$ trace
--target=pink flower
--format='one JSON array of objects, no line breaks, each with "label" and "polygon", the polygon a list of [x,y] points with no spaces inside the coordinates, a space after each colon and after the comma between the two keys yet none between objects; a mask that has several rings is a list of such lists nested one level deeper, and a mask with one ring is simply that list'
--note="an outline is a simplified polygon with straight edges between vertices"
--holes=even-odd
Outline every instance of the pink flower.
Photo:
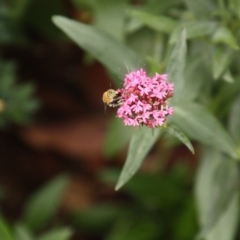
[{"label": "pink flower", "polygon": [[150,91],[151,93],[151,89],[147,86],[141,86],[141,84],[138,88],[140,91],[140,95],[143,96],[144,96],[144,94],[148,95],[149,93]]},{"label": "pink flower", "polygon": [[166,117],[173,114],[173,108],[168,106],[166,102],[168,98],[172,97],[174,88],[173,84],[168,82],[168,78],[166,74],[161,75],[157,73],[152,77],[148,77],[146,73],[143,69],[139,69],[139,70],[128,73],[125,77],[124,81],[123,88],[117,90],[120,95],[122,99],[122,103],[117,111],[118,118],[122,119],[125,125],[130,126],[142,126],[144,125],[150,128],[158,127],[163,125],[166,120]]},{"label": "pink flower", "polygon": [[133,103],[138,100],[138,97],[135,95],[131,93],[131,94],[128,99],[128,101],[127,99],[128,103],[131,103],[129,104]]}]

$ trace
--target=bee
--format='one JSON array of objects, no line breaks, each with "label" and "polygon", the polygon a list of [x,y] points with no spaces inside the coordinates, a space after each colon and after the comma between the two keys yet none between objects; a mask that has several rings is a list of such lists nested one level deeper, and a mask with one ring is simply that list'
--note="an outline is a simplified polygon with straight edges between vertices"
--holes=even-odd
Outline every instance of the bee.
[{"label": "bee", "polygon": [[121,105],[122,103],[122,98],[120,93],[112,89],[110,89],[103,93],[102,101],[103,99],[104,104],[109,106],[110,107],[116,107]]}]

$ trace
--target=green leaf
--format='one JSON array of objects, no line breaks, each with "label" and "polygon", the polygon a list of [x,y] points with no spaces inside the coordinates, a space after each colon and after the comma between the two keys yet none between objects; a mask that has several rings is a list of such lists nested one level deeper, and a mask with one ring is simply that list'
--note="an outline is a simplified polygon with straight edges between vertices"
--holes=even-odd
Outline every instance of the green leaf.
[{"label": "green leaf", "polygon": [[186,145],[190,151],[194,154],[194,149],[191,143],[184,133],[176,126],[172,125],[168,125],[164,130],[168,132],[170,134],[174,136],[179,139],[182,143]]},{"label": "green leaf", "polygon": [[2,216],[0,214],[0,239],[5,240],[13,240],[13,236],[9,226],[8,224]]},{"label": "green leaf", "polygon": [[39,240],[70,240],[71,236],[73,235],[73,231],[69,228],[61,228],[63,229],[59,229],[51,230],[51,231],[44,234],[37,239]]},{"label": "green leaf", "polygon": [[127,158],[119,178],[117,184],[115,188],[117,190],[121,188],[126,182],[130,180],[132,176],[136,173],[140,166],[150,149],[159,137],[161,132],[160,128],[154,130],[146,127],[141,127],[140,129],[136,129],[131,139],[129,146]]},{"label": "green leaf", "polygon": [[185,177],[188,175],[187,170],[184,165],[173,166],[175,167],[171,172],[168,172],[169,175],[167,176],[159,174],[153,174],[139,173],[124,187],[123,191],[128,193],[137,203],[152,209],[170,208],[178,202],[185,196],[183,192],[183,176]]},{"label": "green leaf", "polygon": [[211,13],[215,10],[216,6],[215,6],[213,1],[205,0],[185,0],[187,6],[197,18],[209,18],[210,15],[211,17]]},{"label": "green leaf", "polygon": [[109,35],[104,32],[97,29],[86,24],[74,21],[64,17],[58,16],[54,16],[52,19],[55,24],[61,29],[74,41],[83,49],[91,54],[104,65],[112,72],[116,75],[119,75],[119,68],[125,69],[127,65],[130,70],[134,70],[138,69],[138,62],[139,58],[132,50]]},{"label": "green leaf", "polygon": [[125,19],[125,11],[127,7],[127,1],[125,0],[114,1],[110,0],[93,1],[85,0],[74,0],[72,1],[76,6],[76,7],[80,9],[80,11],[86,9],[86,12],[91,12],[91,15],[94,16],[91,20],[91,23],[96,27],[108,33],[112,36],[113,36],[117,39],[121,40],[123,39],[123,35]]},{"label": "green leaf", "polygon": [[74,223],[82,229],[88,232],[91,232],[97,235],[102,232],[108,229],[116,220],[122,213],[124,211],[122,208],[115,205],[111,205],[111,203],[107,203],[106,205],[102,205],[92,206],[89,208],[74,213],[73,219]]},{"label": "green leaf", "polygon": [[31,234],[27,228],[21,224],[19,224],[15,226],[15,240],[33,240],[33,236],[32,238]]},{"label": "green leaf", "polygon": [[16,65],[12,62],[7,62],[0,59],[0,80],[1,78],[0,85],[0,94],[1,98],[4,98],[6,94],[6,92],[9,92],[14,85],[16,80],[15,71],[16,73]]},{"label": "green leaf", "polygon": [[230,83],[231,83],[231,84],[235,82],[235,80],[230,70],[228,69],[223,75],[222,77],[225,82]]},{"label": "green leaf", "polygon": [[176,99],[178,100],[181,96],[181,90],[183,86],[184,82],[184,73],[186,57],[187,52],[186,39],[186,30],[182,28],[181,34],[180,32],[179,40],[173,49],[168,63],[167,69],[166,71],[169,76],[170,81],[173,82],[174,86],[174,98],[172,99]]},{"label": "green leaf", "polygon": [[216,240],[214,239],[221,240],[230,240],[235,239],[236,232],[237,232],[239,216],[239,193],[236,193],[230,203],[225,212],[224,212],[219,220],[216,225],[209,233],[206,237],[206,240]]},{"label": "green leaf", "polygon": [[199,56],[198,52],[195,56],[195,54],[187,59],[185,72],[185,76],[184,85],[181,94],[181,99],[186,102],[195,100],[199,95],[203,96],[202,91],[203,87],[206,87],[206,83],[209,83],[209,77],[211,77],[205,66],[205,62],[203,58]]},{"label": "green leaf", "polygon": [[171,44],[176,42],[177,40],[178,42],[179,35],[183,27],[186,29],[186,37],[187,39],[191,39],[203,37],[211,35],[213,31],[217,28],[218,24],[217,22],[213,21],[205,21],[201,20],[203,21],[196,21],[184,22],[177,25],[172,33],[170,38],[170,42]]},{"label": "green leaf", "polygon": [[146,59],[146,66],[147,72],[152,73],[157,73],[155,72],[159,73],[163,72],[163,65],[159,64],[155,59],[149,56],[147,56]]},{"label": "green leaf", "polygon": [[230,114],[229,115],[229,128],[230,132],[234,138],[237,144],[238,148],[238,152],[240,153],[240,117],[239,119],[240,113],[240,95],[238,95],[238,96],[234,102],[233,102]]},{"label": "green leaf", "polygon": [[5,62],[0,60],[0,100],[2,105],[0,117],[0,126],[2,127],[9,122],[13,122],[18,124],[30,122],[29,121],[31,118],[33,113],[38,107],[38,101],[32,98],[32,96],[34,89],[33,85],[28,83],[26,84],[16,84],[16,80],[15,65],[11,62]]},{"label": "green leaf", "polygon": [[3,5],[3,8],[7,7],[8,8],[7,12],[5,8],[5,10],[7,13],[9,18],[10,18],[16,21],[20,21],[24,16],[26,10],[29,3],[29,0],[24,0],[20,2],[18,1],[13,1],[11,5],[6,5],[8,6],[4,5],[6,6]]},{"label": "green leaf", "polygon": [[227,45],[233,49],[235,50],[239,50],[239,46],[238,45],[237,40],[230,30],[224,26],[220,26],[215,32],[213,36],[212,37],[212,41],[215,43],[223,43]]},{"label": "green leaf", "polygon": [[[127,43],[131,49],[132,49],[136,52],[137,52],[140,57],[145,60],[146,56],[150,54],[150,53],[154,53],[155,56],[157,53],[159,58],[160,56],[161,58],[161,52],[155,53],[157,52],[154,52],[157,44],[160,46],[164,47],[165,45],[165,43],[162,39],[162,43],[159,43],[158,39],[157,41],[156,41],[156,37],[161,33],[157,34],[155,32],[150,29],[145,27],[146,28],[142,28],[135,33],[130,35],[127,39]],[[158,40],[158,43],[155,43],[157,42]]]},{"label": "green leaf", "polygon": [[24,210],[23,215],[23,221],[26,225],[26,226],[35,231],[39,230],[46,226],[56,213],[61,202],[62,197],[65,191],[69,181],[69,178],[65,175],[60,175],[48,183],[31,197],[28,202]]},{"label": "green leaf", "polygon": [[[183,181],[188,175],[189,172],[188,165],[178,164],[174,166],[168,174],[161,174],[143,173],[141,172],[137,174],[126,184],[122,190],[130,196],[137,202],[139,206],[143,205],[152,208],[150,209],[168,208],[180,201],[184,198]],[[99,179],[103,182],[111,185],[115,183],[119,175],[119,170],[111,168],[112,169],[105,169],[101,171]]]},{"label": "green leaf", "polygon": [[190,137],[199,141],[204,144],[210,145],[227,153],[234,158],[239,158],[239,157],[236,151],[236,147],[232,139],[229,135],[223,128],[217,119],[204,107],[199,104],[195,103],[185,102],[187,103],[180,103],[174,107],[174,113],[171,117],[170,121],[174,122],[178,126]]},{"label": "green leaf", "polygon": [[113,157],[113,155],[117,153],[120,149],[126,145],[130,138],[131,134],[131,129],[125,127],[124,125],[118,118],[114,117],[109,124],[109,130],[108,128],[106,139],[104,145],[104,153],[106,157]]},{"label": "green leaf", "polygon": [[94,22],[96,27],[108,33],[112,36],[121,41],[124,37],[125,12],[127,7],[127,1],[123,0],[117,1],[107,0],[104,0],[100,1],[95,1]]},{"label": "green leaf", "polygon": [[[160,232],[162,231],[158,223],[154,219],[149,217],[145,215],[141,217],[134,217],[130,215],[130,216],[126,214],[127,215],[123,217],[118,220],[108,235],[106,239],[107,240],[131,240],[135,239],[139,240],[154,239],[159,239]],[[131,221],[128,220],[131,219]]]},{"label": "green leaf", "polygon": [[232,103],[233,103],[236,97],[239,93],[240,86],[240,82],[238,81],[237,80],[235,84],[231,84],[227,83],[224,82],[218,85],[217,90],[214,94],[214,97],[211,98],[209,103],[209,107],[212,111],[213,112],[217,113],[219,119],[225,119],[227,118],[232,107]]},{"label": "green leaf", "polygon": [[[231,160],[227,157],[219,152],[211,148],[207,148],[204,152],[199,169],[197,176],[196,185],[196,193],[197,203],[199,211],[200,221],[202,228],[198,237],[200,239],[204,238],[209,235],[215,234],[215,238],[206,238],[209,239],[218,239],[216,235],[219,235],[214,228],[220,229],[216,224],[221,224],[221,220],[227,212],[229,207],[232,208],[232,203],[236,197],[238,186],[238,176],[237,163]],[[232,236],[233,232],[235,232],[236,228],[236,221],[232,227],[227,232]],[[236,212],[231,216],[236,220]],[[227,237],[221,239],[232,239],[225,235]],[[228,229],[229,224],[225,222]]]},{"label": "green leaf", "polygon": [[171,33],[177,23],[177,21],[169,17],[163,16],[158,15],[158,16],[153,15],[148,13],[134,10],[132,10],[131,12],[130,10],[130,15],[146,25],[155,30],[158,31],[166,33]]},{"label": "green leaf", "polygon": [[228,68],[232,61],[234,56],[234,52],[230,49],[225,47],[220,46],[216,46],[214,51],[213,60],[213,77],[214,79],[218,79]]},{"label": "green leaf", "polygon": [[240,1],[238,0],[229,0],[229,6],[231,10],[235,12],[238,16],[239,19],[240,17]]},{"label": "green leaf", "polygon": [[[166,14],[170,8],[176,3],[176,0],[161,1],[157,0],[154,0],[150,1],[146,1],[144,4],[136,5],[131,4],[131,7],[134,9],[140,10],[150,14],[159,15]],[[127,22],[125,27],[125,31],[128,33],[136,33],[136,31],[140,29],[143,25],[142,23],[135,18],[130,18]]]}]

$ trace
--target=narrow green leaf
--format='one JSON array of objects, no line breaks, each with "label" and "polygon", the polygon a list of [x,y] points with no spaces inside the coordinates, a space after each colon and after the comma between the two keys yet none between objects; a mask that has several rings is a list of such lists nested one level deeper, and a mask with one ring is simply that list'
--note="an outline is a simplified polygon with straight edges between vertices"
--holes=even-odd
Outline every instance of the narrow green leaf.
[{"label": "narrow green leaf", "polygon": [[35,231],[41,229],[48,224],[51,219],[53,218],[56,213],[61,202],[62,197],[65,191],[69,181],[68,177],[64,175],[60,175],[54,179],[33,195],[29,200],[24,210],[23,215],[23,221],[27,227]]},{"label": "narrow green leaf", "polygon": [[229,5],[230,9],[238,15],[238,18],[240,18],[240,1],[238,0],[230,0],[229,3]]},{"label": "narrow green leaf", "polygon": [[[222,154],[218,151],[211,148],[206,148],[203,155],[197,176],[196,185],[196,190],[197,204],[199,209],[200,223],[202,228],[198,237],[200,239],[205,238],[216,227],[220,220],[224,215],[229,207],[231,207],[232,202],[236,195],[238,187],[238,176],[237,163],[230,160],[227,156]],[[232,216],[235,218],[237,216]]]},{"label": "narrow green leaf", "polygon": [[157,16],[153,15],[149,13],[133,10],[131,12],[130,10],[130,15],[146,25],[155,30],[158,31],[166,33],[171,33],[177,23],[177,21],[169,17],[159,15]]},{"label": "narrow green leaf", "polygon": [[[170,8],[174,5],[176,0],[172,0],[164,1],[152,0],[154,1],[147,1],[139,7],[139,5],[131,5],[131,8],[134,9],[140,10],[140,9],[145,12],[150,14],[159,15],[165,14],[168,10]],[[125,31],[128,33],[132,33],[135,32],[140,29],[143,25],[143,23],[142,23],[135,18],[130,18],[128,22],[127,20],[125,27]],[[131,13],[131,10],[130,11]]]},{"label": "narrow green leaf", "polygon": [[5,97],[3,96],[7,94],[5,93],[8,92],[14,86],[16,79],[15,73],[16,71],[16,64],[15,64],[12,62],[7,62],[0,59],[0,80],[1,78],[0,85],[0,91],[1,97]]},{"label": "narrow green leaf", "polygon": [[13,240],[13,236],[9,226],[8,224],[2,216],[0,214],[0,239],[7,240]]},{"label": "narrow green leaf", "polygon": [[163,65],[159,64],[159,62],[158,62],[153,58],[149,56],[147,56],[146,59],[146,66],[147,72],[152,73],[157,73],[155,72],[160,73],[164,71],[163,67],[164,69]]},{"label": "narrow green leaf", "polygon": [[112,36],[119,40],[122,40],[124,36],[123,36],[125,20],[125,13],[127,6],[127,1],[123,0],[118,1],[106,0],[97,1],[81,0],[72,0],[73,4],[75,4],[78,9],[86,9],[88,13],[89,11],[94,16],[91,20],[91,24],[92,24],[99,29],[100,29],[108,33]]},{"label": "narrow green leaf", "polygon": [[39,240],[70,240],[71,236],[73,235],[73,231],[69,228],[63,228],[61,229],[51,230],[51,231],[44,234],[37,239]]},{"label": "narrow green leaf", "polygon": [[204,144],[210,145],[227,153],[234,158],[239,158],[239,157],[236,151],[236,147],[232,139],[229,135],[223,128],[217,119],[204,107],[196,103],[185,102],[187,103],[180,103],[174,107],[174,113],[171,117],[171,121],[182,129],[186,134],[192,138],[197,140]]},{"label": "narrow green leaf", "polygon": [[223,75],[222,77],[225,82],[230,83],[231,83],[231,84],[235,82],[235,80],[230,70],[228,69]]},{"label": "narrow green leaf", "polygon": [[190,151],[194,154],[194,149],[191,143],[187,137],[177,126],[173,125],[168,125],[164,130],[168,132],[170,134],[174,136],[179,139],[182,143],[186,145]]},{"label": "narrow green leaf", "polygon": [[79,211],[74,213],[73,219],[74,225],[80,227],[82,231],[91,232],[95,231],[94,232],[97,236],[103,231],[106,229],[109,229],[109,226],[118,219],[119,215],[122,213],[123,209],[115,204],[114,205],[108,202],[104,205],[97,204],[99,205],[96,206],[92,206]]},{"label": "narrow green leaf", "polygon": [[104,153],[106,157],[113,157],[114,153],[115,154],[129,141],[132,131],[125,127],[124,125],[118,118],[114,117],[109,124],[109,127],[107,133],[106,139],[104,145]]},{"label": "narrow green leaf", "polygon": [[[141,28],[140,30],[133,34],[131,34],[127,40],[128,45],[143,59],[145,60],[146,56],[150,54],[148,53],[154,53],[155,56],[157,53],[154,52],[156,47],[156,45],[159,44],[159,47],[163,47],[165,46],[165,42],[162,41],[161,44],[157,38],[161,33],[156,34],[155,32],[150,29],[145,27],[146,28]],[[158,54],[158,57],[161,57],[161,52],[158,52],[159,56]]]},{"label": "narrow green leaf", "polygon": [[55,24],[61,29],[74,41],[83,49],[91,54],[104,65],[112,72],[117,75],[119,75],[119,68],[125,69],[127,65],[130,70],[134,69],[135,71],[138,67],[139,63],[139,57],[129,48],[106,33],[98,29],[83,23],[77,22],[61,16],[54,16],[52,19]]},{"label": "narrow green leaf", "polygon": [[[150,217],[146,214],[142,217],[141,216],[135,218],[129,214],[125,214],[124,216],[120,216],[109,233],[106,239],[109,240],[134,240],[132,239],[142,240],[159,239],[159,236],[161,231],[161,227],[155,219]],[[130,217],[131,221],[128,221]]]},{"label": "narrow green leaf", "polygon": [[177,40],[178,42],[179,35],[183,26],[186,30],[186,37],[187,39],[191,39],[203,37],[211,35],[218,25],[218,23],[214,21],[205,21],[201,20],[203,21],[195,21],[179,23],[175,28],[171,35],[170,40],[170,42],[171,44],[176,42]]},{"label": "narrow green leaf", "polygon": [[239,193],[236,193],[230,203],[225,212],[224,212],[219,220],[216,225],[206,236],[206,240],[231,240],[235,239],[236,232],[237,232],[239,216]]},{"label": "narrow green leaf", "polygon": [[213,60],[213,77],[214,79],[218,79],[224,72],[226,72],[233,59],[234,55],[233,49],[232,51],[231,49],[224,47],[220,46],[216,46],[214,51]]},{"label": "narrow green leaf", "polygon": [[239,50],[239,46],[238,45],[237,40],[230,30],[224,26],[220,26],[215,32],[212,38],[212,41],[215,43],[223,43],[227,45],[233,49],[235,50]]},{"label": "narrow green leaf", "polygon": [[229,117],[229,128],[230,132],[234,138],[238,146],[238,150],[240,154],[240,117],[239,119],[240,113],[240,95],[238,95],[238,96],[234,102],[233,102],[231,111]]},{"label": "narrow green leaf", "polygon": [[203,87],[206,87],[206,84],[211,76],[206,69],[204,59],[197,54],[195,55],[196,54],[192,55],[194,56],[188,57],[186,64],[185,75],[184,85],[181,92],[181,99],[186,102],[190,101],[194,101],[200,94],[202,97],[202,92]]},{"label": "narrow green leaf", "polygon": [[187,6],[192,13],[198,18],[210,18],[208,17],[212,15],[211,14],[216,8],[215,4],[214,6],[214,1],[204,0],[185,0]]},{"label": "narrow green leaf", "polygon": [[127,158],[119,178],[115,189],[117,190],[121,188],[127,181],[129,181],[132,176],[136,173],[140,166],[150,149],[159,137],[161,132],[161,130],[156,128],[153,132],[153,129],[148,128],[144,127],[139,128],[141,129],[136,129],[131,139],[129,146]]},{"label": "narrow green leaf", "polygon": [[187,52],[186,39],[186,30],[182,28],[181,34],[180,32],[179,40],[173,49],[168,63],[167,69],[166,71],[169,76],[170,80],[174,83],[174,99],[178,100],[181,96],[181,90],[183,86],[184,82],[184,73],[186,57]]},{"label": "narrow green leaf", "polygon": [[27,228],[21,224],[19,224],[15,226],[15,238],[13,239],[18,240],[33,240],[33,236],[32,238],[31,234]]},{"label": "narrow green leaf", "polygon": [[[93,23],[97,28],[102,30],[108,33],[112,36],[121,41],[124,37],[125,12],[127,7],[127,1],[123,0],[118,1],[106,0],[103,0],[99,1],[94,1],[92,5],[94,18],[93,19]],[[91,1],[85,1],[85,4],[89,3]]]}]

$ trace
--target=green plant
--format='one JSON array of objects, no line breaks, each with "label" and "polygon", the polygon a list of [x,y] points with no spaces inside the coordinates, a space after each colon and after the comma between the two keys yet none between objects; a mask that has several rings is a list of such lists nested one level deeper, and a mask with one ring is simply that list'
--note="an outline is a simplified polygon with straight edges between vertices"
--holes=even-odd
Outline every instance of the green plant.
[{"label": "green plant", "polygon": [[0,60],[0,126],[3,127],[11,123],[20,124],[26,124],[31,120],[33,112],[37,110],[39,106],[39,102],[35,99],[34,100],[32,96],[35,90],[34,86],[30,83],[24,84],[20,84],[16,82],[16,67],[14,63]]},{"label": "green plant", "polygon": [[17,223],[13,225],[8,223],[2,215],[0,218],[0,238],[6,240],[34,240],[32,239],[41,240],[68,240],[72,236],[73,232],[70,227],[63,227],[57,224],[49,230],[46,230],[49,223],[53,221],[59,207],[62,197],[67,186],[69,181],[69,177],[65,175],[60,175],[48,183],[40,189],[32,196],[31,196],[26,205],[23,209],[22,215]]},{"label": "green plant", "polygon": [[[186,0],[182,2],[176,1],[147,1],[136,6],[128,5],[125,1],[121,1],[119,11],[124,9],[126,14],[117,15],[116,21],[121,28],[108,28],[106,23],[111,21],[111,15],[106,14],[96,1],[87,2],[87,1],[73,1],[93,11],[97,16],[92,27],[60,16],[53,16],[54,23],[82,48],[103,64],[110,73],[115,84],[119,86],[116,76],[119,72],[119,68],[124,69],[125,63],[131,71],[138,69],[139,59],[146,61],[146,67],[152,74],[156,71],[161,73],[166,72],[175,86],[174,96],[172,102],[174,109],[174,114],[169,120],[170,133],[174,135],[191,149],[190,143],[184,134],[201,145],[203,150],[199,157],[200,161],[196,186],[196,195],[200,219],[199,239],[233,239],[236,232],[239,211],[238,200],[239,191],[237,185],[239,150],[239,82],[240,77],[239,66],[239,48],[238,44],[240,28],[239,3],[233,0],[228,1],[200,0],[194,1]],[[147,128],[140,128],[133,131],[130,142],[127,158],[116,187],[117,190],[124,185],[136,172],[147,154],[153,145],[164,133],[165,129],[157,129],[153,132]],[[129,128],[120,125],[114,121],[111,126],[110,139],[114,136],[129,135]],[[104,5],[109,12],[116,11],[119,5],[114,5],[112,1],[106,0]],[[118,144],[112,143],[115,152],[126,143],[127,137],[122,137]],[[104,21],[96,21],[104,16],[108,20]],[[105,148],[111,148],[110,140]],[[171,124],[175,124],[178,128],[171,128]],[[118,30],[118,38],[114,32]],[[206,167],[208,163],[212,167]],[[109,150],[108,154],[114,153]]]}]

